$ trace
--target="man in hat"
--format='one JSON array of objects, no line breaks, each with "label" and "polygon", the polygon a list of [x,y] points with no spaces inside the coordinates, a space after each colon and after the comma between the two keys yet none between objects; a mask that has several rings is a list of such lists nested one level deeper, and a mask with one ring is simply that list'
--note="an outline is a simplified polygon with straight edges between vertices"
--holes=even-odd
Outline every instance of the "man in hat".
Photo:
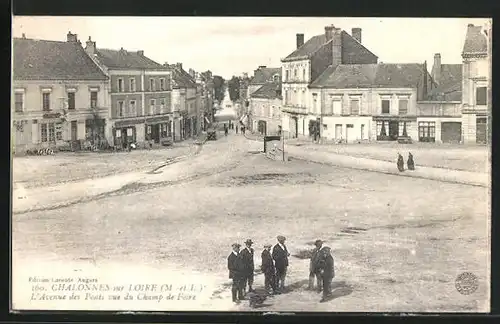
[{"label": "man in hat", "polygon": [[276,283],[279,290],[281,293],[285,288],[285,282],[288,265],[289,265],[288,258],[290,255],[285,245],[286,238],[280,234],[277,238],[278,242],[274,247],[272,252],[272,256],[275,262],[276,273],[277,281]]},{"label": "man in hat", "polygon": [[243,263],[244,271],[243,286],[246,291],[246,286],[248,283],[248,292],[252,292],[254,291],[252,287],[254,279],[254,249],[251,247],[253,243],[252,239],[248,239],[244,242],[246,246],[240,253]]},{"label": "man in hat", "polygon": [[265,280],[265,288],[268,293],[272,290],[273,293],[276,293],[276,271],[271,253],[272,244],[266,244],[263,251],[261,255],[262,262],[261,265],[261,269],[264,274]]},{"label": "man in hat", "polygon": [[233,280],[232,285],[232,301],[237,303],[244,298],[243,293],[243,286],[242,284],[244,276],[244,271],[242,259],[239,252],[241,245],[237,243],[232,244],[233,251],[228,257],[228,262],[229,278]]},{"label": "man in hat", "polygon": [[309,287],[310,291],[314,289],[314,281],[316,277],[316,279],[318,292],[321,292],[322,288],[322,278],[318,267],[318,263],[320,255],[319,251],[321,250],[323,243],[323,241],[318,239],[314,242],[315,247],[312,252],[310,264]]},{"label": "man in hat", "polygon": [[320,302],[326,302],[331,295],[331,287],[332,281],[335,275],[334,266],[334,262],[333,257],[331,253],[331,248],[327,247],[323,247],[319,253],[319,268],[323,281],[323,296]]}]

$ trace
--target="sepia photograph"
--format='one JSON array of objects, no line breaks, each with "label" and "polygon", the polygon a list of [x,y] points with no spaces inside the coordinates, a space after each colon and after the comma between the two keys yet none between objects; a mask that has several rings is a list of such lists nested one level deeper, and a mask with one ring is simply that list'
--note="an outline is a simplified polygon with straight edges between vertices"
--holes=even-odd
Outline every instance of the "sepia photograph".
[{"label": "sepia photograph", "polygon": [[492,19],[480,18],[226,17],[12,16],[11,161],[11,220],[12,290],[11,311],[40,310],[75,310],[129,312],[381,312],[385,313],[490,312],[491,244],[491,139]]}]

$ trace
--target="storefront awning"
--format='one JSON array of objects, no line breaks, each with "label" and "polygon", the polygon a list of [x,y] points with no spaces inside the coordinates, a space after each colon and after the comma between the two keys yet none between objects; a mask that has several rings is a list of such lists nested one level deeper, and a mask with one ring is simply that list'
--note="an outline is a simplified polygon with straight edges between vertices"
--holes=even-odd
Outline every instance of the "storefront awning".
[{"label": "storefront awning", "polygon": [[373,120],[376,121],[416,121],[418,117],[414,116],[373,116]]}]

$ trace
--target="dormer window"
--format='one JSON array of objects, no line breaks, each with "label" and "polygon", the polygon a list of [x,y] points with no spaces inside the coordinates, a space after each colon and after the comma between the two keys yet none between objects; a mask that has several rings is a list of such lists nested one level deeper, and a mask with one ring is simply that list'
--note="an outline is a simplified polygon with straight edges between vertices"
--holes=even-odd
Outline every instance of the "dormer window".
[{"label": "dormer window", "polygon": [[279,82],[280,81],[280,77],[279,74],[277,74],[273,76],[273,82]]}]

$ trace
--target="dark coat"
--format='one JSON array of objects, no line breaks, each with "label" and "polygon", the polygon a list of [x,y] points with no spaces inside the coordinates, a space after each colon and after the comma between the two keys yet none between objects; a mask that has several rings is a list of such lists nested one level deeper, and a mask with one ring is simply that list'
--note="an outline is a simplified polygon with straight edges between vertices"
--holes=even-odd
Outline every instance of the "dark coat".
[{"label": "dark coat", "polygon": [[285,245],[282,246],[284,246],[284,250],[281,248],[279,244],[276,244],[273,249],[272,254],[272,256],[275,261],[275,266],[277,270],[284,270],[289,265],[288,258],[289,254],[287,249]]},{"label": "dark coat", "polygon": [[273,259],[270,252],[266,249],[262,252],[261,256],[262,260],[261,269],[263,273],[268,274],[274,274],[275,272],[275,268],[274,264]]},{"label": "dark coat", "polygon": [[400,155],[398,156],[397,167],[400,172],[404,171],[404,160],[402,156]]},{"label": "dark coat", "polygon": [[237,257],[234,253],[231,253],[228,257],[228,263],[229,277],[230,279],[237,278],[242,278],[244,275],[244,268],[242,259],[239,253]]},{"label": "dark coat", "polygon": [[319,258],[318,267],[321,272],[323,276],[323,278],[334,278],[335,274],[334,269],[334,260],[329,250],[322,250],[321,249]]},{"label": "dark coat", "polygon": [[251,247],[249,252],[247,248],[245,248],[240,251],[240,255],[243,263],[244,271],[247,274],[252,274],[254,271],[254,249],[252,248]]},{"label": "dark coat", "polygon": [[317,273],[318,271],[318,264],[320,255],[319,251],[320,249],[316,247],[317,248],[314,248],[311,255],[310,266],[310,272],[313,273]]},{"label": "dark coat", "polygon": [[410,152],[408,158],[407,162],[407,166],[409,170],[413,170],[415,169],[414,165],[415,166],[413,158],[413,156]]}]

